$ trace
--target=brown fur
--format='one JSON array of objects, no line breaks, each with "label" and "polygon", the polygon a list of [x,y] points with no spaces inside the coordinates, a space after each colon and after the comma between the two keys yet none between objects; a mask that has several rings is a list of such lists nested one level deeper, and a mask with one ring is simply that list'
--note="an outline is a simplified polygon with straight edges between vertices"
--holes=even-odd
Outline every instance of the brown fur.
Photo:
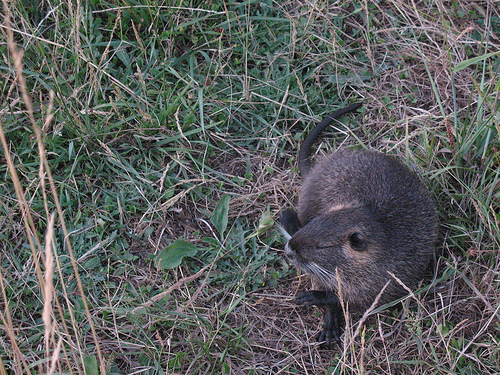
[{"label": "brown fur", "polygon": [[[319,335],[320,340],[329,343],[334,339],[338,341],[340,336],[339,319],[341,312],[338,296],[347,302],[350,310],[361,312],[369,308],[384,286],[389,283],[380,300],[381,305],[406,295],[405,289],[390,276],[391,272],[408,287],[415,288],[433,256],[438,229],[438,220],[433,200],[419,178],[397,159],[378,152],[368,151],[340,150],[323,159],[311,168],[308,162],[311,144],[320,133],[314,128],[312,136],[308,136],[299,155],[304,160],[299,160],[304,181],[299,194],[298,213],[288,210],[282,213],[282,226],[291,236],[285,249],[285,253],[292,263],[304,272],[312,274],[316,280],[320,290],[303,293],[298,299],[300,303],[314,304],[325,308],[325,328]],[[345,110],[330,115],[329,122],[338,114],[345,114]],[[324,120],[320,125],[323,130],[328,120]],[[338,288],[340,282],[341,296]]]},{"label": "brown fur", "polygon": [[[298,217],[302,227],[290,240],[288,246],[295,254],[294,262],[300,269],[306,262],[313,262],[334,274],[338,270],[343,288],[343,299],[349,302],[351,309],[360,310],[368,308],[387,281],[391,279],[390,272],[396,275],[409,288],[415,287],[433,256],[437,232],[437,217],[433,202],[428,192],[416,175],[394,158],[377,152],[344,150],[335,153],[318,163],[306,177],[299,194]],[[383,304],[407,294],[403,288],[393,280],[380,300]],[[355,232],[362,233],[367,243],[367,250],[359,251],[352,249],[349,243],[349,236]],[[327,283],[323,282],[323,288],[336,290],[337,279]]]}]

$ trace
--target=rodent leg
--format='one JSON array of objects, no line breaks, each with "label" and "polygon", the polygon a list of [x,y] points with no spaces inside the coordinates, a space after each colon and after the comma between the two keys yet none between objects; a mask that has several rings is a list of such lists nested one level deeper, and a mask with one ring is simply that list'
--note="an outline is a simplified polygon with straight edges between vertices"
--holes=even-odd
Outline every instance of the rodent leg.
[{"label": "rodent leg", "polygon": [[340,304],[338,298],[335,293],[325,291],[313,290],[298,294],[295,301],[299,304],[316,305],[314,306],[322,307],[325,305],[331,305]]},{"label": "rodent leg", "polygon": [[280,213],[279,224],[281,228],[285,230],[290,237],[294,235],[301,227],[301,224],[299,220],[296,212],[292,209],[286,209]]},{"label": "rodent leg", "polygon": [[325,342],[326,346],[331,346],[332,342],[340,343],[341,329],[344,319],[343,313],[340,302],[336,294],[332,292],[314,290],[299,294],[296,299],[297,304],[301,304],[314,305],[320,307],[324,310],[324,325],[323,329],[316,337],[317,341],[321,342]]},{"label": "rodent leg", "polygon": [[322,331],[317,334],[316,338],[318,342],[325,342],[326,346],[330,347],[334,342],[340,345],[341,341],[340,338],[342,329],[341,328],[341,324],[343,324],[343,312],[339,303],[336,305],[326,305],[323,307],[324,313],[324,326]]}]

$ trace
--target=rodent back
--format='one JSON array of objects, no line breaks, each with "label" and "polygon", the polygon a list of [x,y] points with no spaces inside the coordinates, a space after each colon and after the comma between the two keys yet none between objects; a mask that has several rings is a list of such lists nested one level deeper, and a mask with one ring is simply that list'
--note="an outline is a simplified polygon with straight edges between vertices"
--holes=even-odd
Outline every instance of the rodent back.
[{"label": "rodent back", "polygon": [[415,206],[424,204],[424,208],[433,208],[433,203],[426,189],[415,174],[395,158],[373,151],[340,150],[320,161],[310,172],[303,182],[299,196],[298,213],[300,222],[305,226],[312,218],[333,208],[350,207],[362,204],[373,205],[383,212],[392,211],[401,215],[405,211],[410,211],[417,215]]},{"label": "rodent back", "polygon": [[409,240],[418,243],[423,242],[427,243],[435,238],[437,223],[437,217],[433,201],[425,186],[420,181],[417,175],[400,162],[392,157],[373,151],[355,151],[345,150],[336,153],[318,163],[304,182],[299,195],[298,218],[302,225],[306,225],[315,216],[323,214],[335,208],[350,207],[358,205],[369,206],[376,210],[384,225],[384,229],[388,234],[388,238],[395,246],[406,245]]}]

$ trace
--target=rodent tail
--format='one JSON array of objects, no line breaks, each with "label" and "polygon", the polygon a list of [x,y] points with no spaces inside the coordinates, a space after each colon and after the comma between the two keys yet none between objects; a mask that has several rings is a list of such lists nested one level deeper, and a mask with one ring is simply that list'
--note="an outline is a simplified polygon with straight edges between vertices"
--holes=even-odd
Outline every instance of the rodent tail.
[{"label": "rodent tail", "polygon": [[325,118],[318,124],[314,127],[312,131],[308,134],[301,146],[299,152],[298,158],[299,170],[302,177],[305,177],[308,173],[311,167],[310,160],[311,147],[325,128],[332,123],[332,121],[342,116],[347,113],[354,111],[360,107],[363,103],[356,103],[342,109],[340,109],[332,113]]}]

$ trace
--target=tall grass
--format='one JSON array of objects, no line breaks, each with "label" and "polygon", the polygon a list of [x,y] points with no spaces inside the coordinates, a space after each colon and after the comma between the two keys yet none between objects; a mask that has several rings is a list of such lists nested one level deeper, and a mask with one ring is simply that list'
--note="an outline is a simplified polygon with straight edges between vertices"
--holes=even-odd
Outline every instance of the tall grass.
[{"label": "tall grass", "polygon": [[[43,373],[315,373],[494,374],[499,372],[500,312],[499,191],[498,56],[499,12],[494,2],[475,3],[430,1],[345,3],[248,1],[201,2],[179,0],[153,3],[89,1],[84,3],[4,2],[0,44],[0,139],[2,143],[0,194],[0,304],[0,374]],[[294,306],[293,295],[308,285],[308,278],[291,270],[280,254],[284,243],[272,220],[282,208],[293,206],[299,182],[295,154],[306,131],[325,114],[356,99],[365,101],[361,116],[354,120],[342,120],[325,133],[318,154],[344,147],[365,147],[396,155],[421,174],[438,203],[442,235],[435,263],[420,287],[393,309],[379,308],[360,320],[348,320],[342,347],[326,351],[313,341],[320,319],[317,309]]]}]

